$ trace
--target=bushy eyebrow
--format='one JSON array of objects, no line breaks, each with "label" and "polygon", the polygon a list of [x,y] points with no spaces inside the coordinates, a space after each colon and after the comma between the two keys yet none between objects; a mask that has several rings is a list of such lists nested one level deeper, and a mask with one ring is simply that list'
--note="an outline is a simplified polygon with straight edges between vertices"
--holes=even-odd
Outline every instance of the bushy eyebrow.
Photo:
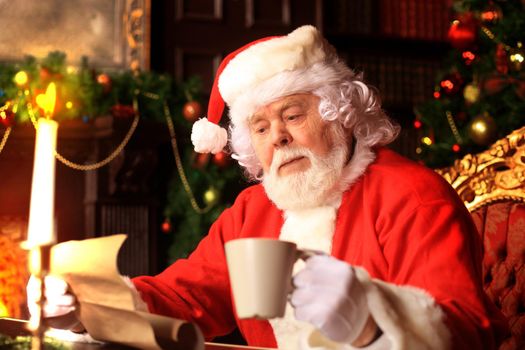
[{"label": "bushy eyebrow", "polygon": [[293,107],[300,107],[304,108],[307,107],[307,103],[304,102],[297,99],[291,99],[282,105],[279,111],[280,115],[281,114],[286,110]]},{"label": "bushy eyebrow", "polygon": [[[287,101],[281,105],[278,111],[281,116],[287,109],[295,107],[307,108],[308,105],[309,104],[296,98],[294,98]],[[247,124],[251,125],[255,124],[262,119],[264,119],[264,117],[258,114],[254,114],[249,119]]]},{"label": "bushy eyebrow", "polygon": [[248,126],[253,126],[253,125],[258,123],[259,121],[263,119],[263,117],[259,115],[256,114],[249,118],[248,122]]}]

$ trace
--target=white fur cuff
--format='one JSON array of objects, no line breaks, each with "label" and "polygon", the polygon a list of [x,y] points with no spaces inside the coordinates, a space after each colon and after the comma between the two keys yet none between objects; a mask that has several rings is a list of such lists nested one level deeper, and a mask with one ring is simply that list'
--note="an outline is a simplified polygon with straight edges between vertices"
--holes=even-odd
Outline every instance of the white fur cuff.
[{"label": "white fur cuff", "polygon": [[193,124],[191,136],[192,143],[193,143],[195,152],[202,153],[211,153],[215,154],[220,152],[227,145],[227,131],[215,123],[209,122],[207,118],[201,118]]},{"label": "white fur cuff", "polygon": [[136,288],[132,281],[131,280],[128,276],[121,275],[122,280],[123,280],[130,289],[132,295],[135,311],[138,311],[149,312],[147,304],[144,302],[140,295],[140,293]]},{"label": "white fur cuff", "polygon": [[445,314],[430,294],[423,290],[412,286],[400,286],[370,278],[364,269],[356,268],[356,275],[365,288],[367,295],[369,310],[377,324],[384,332],[383,337],[387,337],[391,345],[391,350],[413,349],[438,350],[449,349],[451,334],[445,323]]}]

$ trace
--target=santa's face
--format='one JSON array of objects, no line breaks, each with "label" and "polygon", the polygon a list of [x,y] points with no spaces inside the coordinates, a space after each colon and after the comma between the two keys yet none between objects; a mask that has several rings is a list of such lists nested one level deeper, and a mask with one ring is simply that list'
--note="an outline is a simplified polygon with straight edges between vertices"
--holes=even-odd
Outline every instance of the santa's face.
[{"label": "santa's face", "polygon": [[[249,121],[249,127],[252,144],[265,174],[269,171],[274,159],[275,152],[282,149],[296,148],[304,148],[321,157],[328,155],[333,146],[333,141],[328,130],[328,124],[322,120],[318,112],[319,98],[312,94],[296,94],[287,96],[268,104],[256,111]],[[312,164],[309,157],[301,155],[295,157],[281,159],[281,164],[274,164],[278,176],[285,176],[304,171],[310,168]]]},{"label": "santa's face", "polygon": [[315,95],[302,94],[285,97],[260,109],[251,120],[250,127],[252,141],[256,154],[261,162],[264,171],[263,184],[270,199],[281,209],[304,209],[328,204],[334,201],[339,192],[339,181],[344,167],[347,162],[349,153],[347,139],[342,132],[337,132],[338,125],[334,123],[324,122],[319,115],[318,108],[319,99]]}]

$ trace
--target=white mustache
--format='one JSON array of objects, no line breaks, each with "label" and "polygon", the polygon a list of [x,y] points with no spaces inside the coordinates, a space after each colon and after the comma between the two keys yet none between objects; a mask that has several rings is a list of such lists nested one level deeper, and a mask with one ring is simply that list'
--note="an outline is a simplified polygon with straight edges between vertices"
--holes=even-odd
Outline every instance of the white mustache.
[{"label": "white mustache", "polygon": [[309,150],[304,148],[287,148],[285,149],[280,149],[274,152],[272,162],[270,168],[270,172],[276,173],[279,168],[284,164],[298,158],[304,157],[308,158],[312,155]]}]

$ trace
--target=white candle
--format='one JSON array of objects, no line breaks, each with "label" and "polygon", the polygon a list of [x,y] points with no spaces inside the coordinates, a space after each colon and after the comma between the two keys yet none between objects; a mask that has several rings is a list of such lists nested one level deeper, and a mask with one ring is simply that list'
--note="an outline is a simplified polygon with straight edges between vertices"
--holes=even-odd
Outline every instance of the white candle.
[{"label": "white candle", "polygon": [[44,118],[38,120],[35,144],[35,153],[32,181],[27,246],[32,247],[52,244],[56,242],[54,223],[55,174],[55,156],[54,154],[56,147],[58,123],[56,121]]}]

